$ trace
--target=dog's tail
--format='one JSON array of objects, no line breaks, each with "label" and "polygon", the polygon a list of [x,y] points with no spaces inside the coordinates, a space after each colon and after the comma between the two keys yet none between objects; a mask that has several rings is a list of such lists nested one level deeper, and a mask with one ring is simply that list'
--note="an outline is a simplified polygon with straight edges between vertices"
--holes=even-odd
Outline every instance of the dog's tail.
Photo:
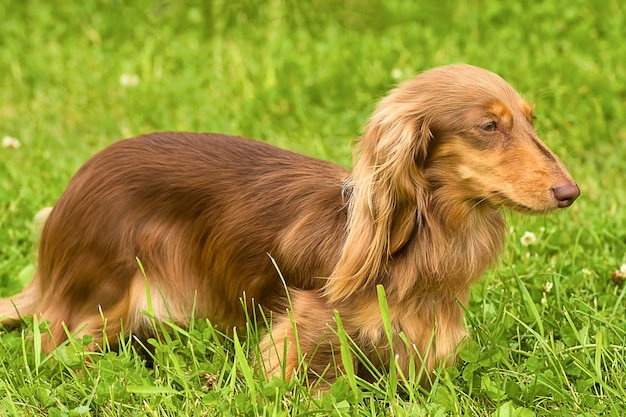
[{"label": "dog's tail", "polygon": [[37,284],[37,280],[35,279],[21,292],[8,298],[0,300],[0,322],[12,325],[17,324],[23,317],[35,314],[39,306],[40,296],[39,286]]},{"label": "dog's tail", "polygon": [[[35,314],[39,307],[41,295],[39,287],[39,280],[36,273],[34,277],[24,290],[17,294],[8,298],[0,300],[0,323],[14,324],[22,320],[24,316]],[[49,207],[43,209],[37,213],[34,219],[34,247],[38,246],[44,224],[53,208]]]}]

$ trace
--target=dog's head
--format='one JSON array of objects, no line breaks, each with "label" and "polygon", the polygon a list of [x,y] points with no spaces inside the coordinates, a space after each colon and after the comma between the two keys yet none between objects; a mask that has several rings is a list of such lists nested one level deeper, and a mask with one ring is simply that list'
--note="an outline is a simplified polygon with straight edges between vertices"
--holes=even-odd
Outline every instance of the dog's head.
[{"label": "dog's head", "polygon": [[384,162],[404,160],[405,172],[423,185],[448,193],[444,198],[457,204],[467,203],[472,206],[479,204],[503,205],[522,212],[538,213],[569,206],[579,196],[579,189],[562,163],[539,138],[533,126],[534,116],[532,108],[516,91],[499,76],[486,70],[467,65],[454,65],[430,70],[399,87],[383,100],[374,115],[360,145],[366,154],[372,154],[377,159]]},{"label": "dog's head", "polygon": [[[427,138],[428,145],[423,168],[430,185],[447,193],[446,199],[454,199],[458,203],[502,205],[518,211],[530,213],[541,213],[568,206],[579,196],[579,188],[557,156],[540,140],[533,126],[535,116],[531,106],[524,100],[500,77],[488,71],[470,66],[450,66],[425,73],[404,87],[423,96],[425,91],[433,102],[427,124],[432,137]],[[439,92],[433,90],[432,84],[439,84]]]},{"label": "dog's head", "polygon": [[334,275],[360,277],[336,293],[343,294],[350,293],[355,285],[376,275],[385,260],[402,248],[420,226],[428,222],[429,209],[435,204],[447,218],[438,220],[453,227],[472,215],[480,216],[482,208],[492,211],[502,206],[527,213],[541,213],[568,206],[580,195],[578,187],[559,159],[540,140],[533,126],[534,115],[531,106],[508,84],[495,73],[468,65],[453,65],[430,70],[399,86],[380,102],[356,148],[350,216],[349,232],[343,255]]}]

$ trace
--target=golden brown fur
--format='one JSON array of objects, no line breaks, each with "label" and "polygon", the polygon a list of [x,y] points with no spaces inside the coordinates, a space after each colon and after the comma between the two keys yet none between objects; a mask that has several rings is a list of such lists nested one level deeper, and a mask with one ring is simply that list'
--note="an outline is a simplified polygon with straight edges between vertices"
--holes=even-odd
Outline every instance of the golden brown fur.
[{"label": "golden brown fur", "polygon": [[[570,205],[580,192],[559,159],[539,140],[532,126],[532,109],[501,77],[480,68],[460,65],[432,69],[394,90],[380,102],[355,150],[354,171],[242,138],[211,134],[157,133],[121,141],[99,152],[80,169],[50,213],[42,232],[37,273],[25,291],[0,303],[0,315],[6,323],[34,313],[50,321],[51,336],[42,341],[48,351],[67,338],[62,323],[73,333],[92,333],[96,344],[102,343],[104,316],[108,338],[114,339],[121,326],[143,337],[151,333],[150,320],[141,312],[148,309],[145,291],[150,290],[154,317],[186,323],[193,312],[226,329],[245,324],[240,297],[273,312],[272,330],[261,343],[261,362],[268,374],[291,374],[299,368],[298,344],[309,376],[333,381],[337,371],[332,364],[339,345],[334,335],[333,311],[338,310],[349,336],[376,365],[388,366],[391,353],[380,315],[376,285],[385,286],[394,334],[393,347],[399,369],[406,373],[412,357],[428,371],[451,358],[456,345],[464,336],[461,304],[467,303],[469,287],[497,257],[503,247],[505,224],[499,210],[502,205],[522,212],[541,213]],[[290,290],[293,313],[285,314],[285,291],[270,256],[274,258]],[[145,280],[136,259],[145,267]],[[410,344],[400,341],[403,332]]]}]

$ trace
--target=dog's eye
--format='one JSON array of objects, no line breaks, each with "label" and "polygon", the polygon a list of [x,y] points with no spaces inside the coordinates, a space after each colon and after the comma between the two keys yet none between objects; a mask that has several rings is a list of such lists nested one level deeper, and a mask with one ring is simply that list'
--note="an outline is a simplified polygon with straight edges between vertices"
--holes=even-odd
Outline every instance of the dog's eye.
[{"label": "dog's eye", "polygon": [[494,121],[484,124],[481,128],[483,128],[481,129],[487,132],[492,132],[496,130],[496,122],[492,122]]}]

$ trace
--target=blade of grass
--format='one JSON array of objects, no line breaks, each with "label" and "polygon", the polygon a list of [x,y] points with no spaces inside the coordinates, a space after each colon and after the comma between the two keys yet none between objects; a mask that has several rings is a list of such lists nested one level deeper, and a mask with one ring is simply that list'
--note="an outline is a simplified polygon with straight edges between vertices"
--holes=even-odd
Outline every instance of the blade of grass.
[{"label": "blade of grass", "polygon": [[249,390],[249,394],[252,405],[254,411],[258,416],[258,407],[257,400],[256,383],[253,376],[253,372],[247,360],[238,336],[236,329],[233,333],[236,363],[239,369],[242,373],[246,382],[246,384]]},{"label": "blade of grass", "polygon": [[397,391],[397,384],[398,384],[396,368],[396,361],[393,344],[393,332],[388,304],[384,288],[382,285],[377,285],[377,292],[379,305],[384,328],[388,341],[390,350],[389,359],[388,394],[389,398],[395,398]]},{"label": "blade of grass", "polygon": [[539,334],[543,337],[545,333],[544,327],[538,310],[534,301],[531,296],[526,287],[519,276],[519,275],[513,268],[513,273],[520,292],[522,296],[522,300],[526,308],[527,312],[531,314],[539,330]]},{"label": "blade of grass", "polygon": [[32,318],[33,334],[34,354],[35,372],[38,376],[41,363],[42,344],[41,341],[41,332],[39,324],[39,318],[37,314],[33,314]]},{"label": "blade of grass", "polygon": [[340,354],[346,378],[350,387],[355,393],[359,391],[358,389],[355,375],[354,364],[350,346],[344,326],[338,311],[334,310],[334,317],[337,327],[337,335],[340,341]]}]

